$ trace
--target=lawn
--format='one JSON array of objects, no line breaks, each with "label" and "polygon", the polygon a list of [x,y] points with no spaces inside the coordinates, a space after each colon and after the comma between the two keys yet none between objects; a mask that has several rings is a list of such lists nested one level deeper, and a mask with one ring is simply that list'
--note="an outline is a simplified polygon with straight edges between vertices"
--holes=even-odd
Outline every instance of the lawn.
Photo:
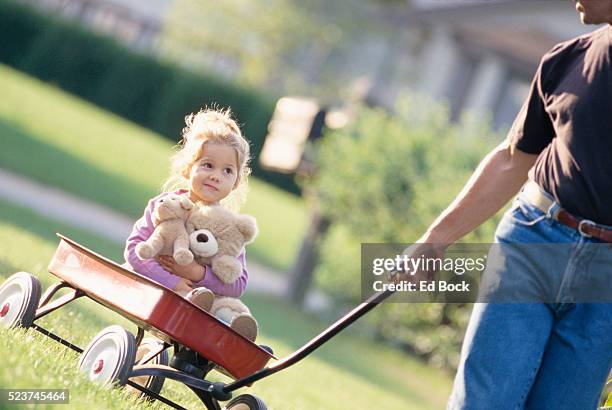
[{"label": "lawn", "polygon": [[[257,383],[248,390],[264,398],[270,409],[438,409],[443,407],[450,388],[450,378],[447,374],[430,368],[398,351],[359,336],[359,332],[347,332],[339,335],[304,361],[290,368]],[[163,408],[158,404],[136,403],[127,392],[120,390],[107,390],[91,384],[76,371],[78,356],[33,331],[24,332],[0,330],[0,345],[11,347],[0,370],[0,386],[14,388],[70,388],[71,408],[109,409],[133,409],[137,404],[145,408]],[[35,273],[46,287],[56,279],[45,270],[57,244],[54,232],[58,231],[115,260],[122,254],[119,246],[82,231],[56,223],[25,210],[0,201],[0,276],[3,280],[12,273],[21,270]],[[328,325],[303,313],[282,301],[249,294],[245,299],[260,321],[261,331],[259,342],[274,347],[277,356],[282,357],[298,348]],[[81,346],[86,345],[92,336],[109,324],[120,323],[133,332],[136,328],[119,316],[88,300],[81,299],[42,319],[40,324]],[[170,381],[164,386],[163,394],[190,408],[198,407],[198,402],[187,388]]]},{"label": "lawn", "polygon": [[[160,187],[168,175],[172,144],[169,140],[64,92],[53,86],[39,81],[0,64],[0,87],[2,94],[0,101],[0,139],[2,146],[0,153],[0,168],[5,168],[94,201],[136,218],[140,215],[148,199],[160,192]],[[290,267],[308,222],[308,211],[303,201],[255,178],[251,178],[249,198],[243,212],[256,216],[261,231],[258,240],[249,248],[250,254],[261,262],[280,270],[286,270]]]}]

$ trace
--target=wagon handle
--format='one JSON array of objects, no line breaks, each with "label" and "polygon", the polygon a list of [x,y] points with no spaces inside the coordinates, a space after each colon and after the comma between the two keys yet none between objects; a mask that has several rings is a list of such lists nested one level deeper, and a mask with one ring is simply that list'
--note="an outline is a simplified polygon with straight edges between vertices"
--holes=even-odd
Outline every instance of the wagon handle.
[{"label": "wagon handle", "polygon": [[338,333],[367,313],[394,293],[393,291],[387,290],[375,294],[349,312],[317,336],[304,345],[303,347],[281,360],[248,376],[228,384],[223,389],[224,392],[231,392],[240,388],[246,386],[286,368],[300,361],[318,348]]}]

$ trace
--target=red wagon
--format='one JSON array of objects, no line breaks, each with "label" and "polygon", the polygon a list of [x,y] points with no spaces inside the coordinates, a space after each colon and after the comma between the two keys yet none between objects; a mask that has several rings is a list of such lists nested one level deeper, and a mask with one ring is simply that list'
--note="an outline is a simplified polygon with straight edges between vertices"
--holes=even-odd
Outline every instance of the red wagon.
[{"label": "red wagon", "polygon": [[[174,292],[145,277],[123,267],[59,234],[61,241],[47,269],[61,280],[47,289],[41,297],[41,284],[34,275],[24,272],[13,274],[0,288],[0,324],[10,327],[20,326],[33,328],[81,354],[79,366],[92,380],[129,386],[144,395],[178,409],[184,408],[159,394],[165,379],[176,380],[185,384],[199,397],[207,409],[221,409],[219,402],[230,400],[234,391],[279,371],[299,361],[371,309],[391,293],[387,292],[378,294],[356,308],[293,354],[266,367],[270,359],[275,359],[270,348],[257,345],[234,331],[228,326]],[[137,326],[137,336],[117,325],[108,327],[96,335],[87,347],[83,349],[39,326],[36,320],[83,296],[91,299],[127,318]],[[253,395],[243,393],[227,403],[225,408],[230,409],[245,406],[252,410],[266,408],[262,400]],[[236,380],[230,383],[207,381],[206,376],[214,368]],[[57,291],[68,287],[70,292],[54,299]],[[145,331],[155,335],[157,339],[143,337]],[[170,361],[168,350],[171,346],[175,351]]]}]

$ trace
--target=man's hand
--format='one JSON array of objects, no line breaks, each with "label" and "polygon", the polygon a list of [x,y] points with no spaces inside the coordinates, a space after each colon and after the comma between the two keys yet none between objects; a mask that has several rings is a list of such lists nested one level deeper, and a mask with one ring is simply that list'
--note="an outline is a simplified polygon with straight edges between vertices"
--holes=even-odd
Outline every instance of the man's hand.
[{"label": "man's hand", "polygon": [[193,282],[189,280],[184,278],[180,278],[173,290],[177,292],[178,293],[185,294],[193,290],[194,286],[195,286]]},{"label": "man's hand", "polygon": [[162,267],[171,273],[180,277],[188,280],[194,282],[199,282],[204,278],[205,274],[205,268],[201,265],[194,261],[187,265],[181,265],[177,264],[171,256],[162,255],[157,257],[158,262],[162,265]]},{"label": "man's hand", "polygon": [[402,254],[408,257],[413,263],[408,263],[408,270],[394,274],[390,279],[395,283],[407,281],[408,282],[418,283],[421,281],[429,281],[433,279],[435,272],[427,269],[427,260],[442,258],[447,245],[441,244],[437,244],[422,242],[426,239],[422,238],[418,242],[407,248]]}]

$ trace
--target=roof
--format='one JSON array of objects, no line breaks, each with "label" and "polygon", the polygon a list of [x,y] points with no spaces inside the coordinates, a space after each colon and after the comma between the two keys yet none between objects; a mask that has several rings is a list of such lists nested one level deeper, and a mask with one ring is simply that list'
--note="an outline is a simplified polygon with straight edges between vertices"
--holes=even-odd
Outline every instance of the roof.
[{"label": "roof", "polygon": [[448,0],[444,1],[430,0],[413,0],[412,10],[410,14],[417,20],[422,21],[439,22],[444,21],[451,22],[459,20],[466,21],[481,21],[487,18],[499,18],[500,16],[517,15],[521,15],[534,13],[549,12],[552,10],[564,10],[572,7],[569,2],[545,0]]},{"label": "roof", "polygon": [[385,16],[394,23],[406,27],[443,28],[452,34],[466,52],[476,55],[487,53],[493,53],[504,58],[512,68],[526,75],[531,75],[543,55],[556,44],[595,29],[581,24],[575,9],[569,1],[531,0],[412,0],[404,10]]}]

